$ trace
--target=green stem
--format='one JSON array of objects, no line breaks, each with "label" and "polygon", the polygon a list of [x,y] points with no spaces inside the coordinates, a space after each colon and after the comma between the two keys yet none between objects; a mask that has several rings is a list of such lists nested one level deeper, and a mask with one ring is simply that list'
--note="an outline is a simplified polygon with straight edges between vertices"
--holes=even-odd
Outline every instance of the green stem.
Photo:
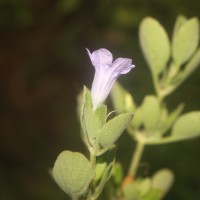
[{"label": "green stem", "polygon": [[159,83],[158,78],[152,71],[153,84],[156,92],[157,98],[158,96],[159,101],[162,101],[162,96],[160,92]]},{"label": "green stem", "polygon": [[165,90],[164,92],[162,87],[161,89],[161,85],[159,84],[161,84],[157,76],[152,72],[153,83],[157,98],[158,98],[160,105],[161,105],[164,99],[168,94],[169,93],[165,93]]},{"label": "green stem", "polygon": [[133,178],[134,178],[137,172],[138,166],[141,159],[141,158],[145,145],[144,143],[138,142],[136,148],[136,150],[134,151],[130,166],[128,173],[128,175],[132,177]]},{"label": "green stem", "polygon": [[96,157],[93,151],[90,151],[90,162],[92,165],[93,166],[97,165],[96,164]]}]

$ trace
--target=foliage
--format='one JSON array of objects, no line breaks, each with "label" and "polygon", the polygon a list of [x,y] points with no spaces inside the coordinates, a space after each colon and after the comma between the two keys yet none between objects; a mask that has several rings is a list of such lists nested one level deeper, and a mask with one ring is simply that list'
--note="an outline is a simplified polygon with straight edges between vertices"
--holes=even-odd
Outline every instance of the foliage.
[{"label": "foliage", "polygon": [[[184,106],[181,103],[174,111],[168,111],[167,105],[166,96],[171,94],[198,66],[200,62],[199,49],[199,23],[197,18],[188,19],[183,16],[179,16],[176,21],[171,42],[165,30],[157,20],[150,17],[145,18],[141,23],[139,31],[139,37],[142,50],[151,72],[156,93],[155,95],[146,95],[140,106],[137,105],[131,94],[118,83],[114,87],[111,94],[113,105],[119,114],[108,121],[107,106],[103,104],[94,109],[91,97],[91,93],[85,86],[79,98],[78,113],[80,118],[81,130],[81,137],[90,155],[89,159],[80,153],[74,153],[70,151],[63,151],[58,157],[54,165],[52,173],[55,180],[60,187],[74,200],[79,199],[94,200],[98,198],[102,192],[107,182],[110,180],[112,191],[109,195],[109,199],[140,200],[162,200],[172,185],[174,180],[174,176],[172,171],[168,169],[162,169],[158,171],[151,177],[140,177],[136,175],[142,154],[146,145],[150,145],[161,144],[189,139],[200,136],[200,111],[193,111],[181,115]],[[122,177],[123,172],[122,168],[119,164],[115,166],[116,148],[116,143],[126,128],[128,132],[137,143],[127,176]]]}]

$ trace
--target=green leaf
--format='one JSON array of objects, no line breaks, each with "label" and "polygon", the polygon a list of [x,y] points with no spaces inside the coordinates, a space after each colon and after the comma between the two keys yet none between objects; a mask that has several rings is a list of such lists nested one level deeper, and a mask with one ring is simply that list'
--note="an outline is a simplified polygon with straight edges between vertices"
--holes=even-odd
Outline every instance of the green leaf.
[{"label": "green leaf", "polygon": [[116,147],[113,145],[112,147],[108,149],[105,153],[100,155],[100,156],[97,157],[96,161],[96,165],[95,172],[96,172],[95,179],[93,180],[97,181],[101,179],[106,170],[106,169],[110,163],[114,163],[116,152]]},{"label": "green leaf", "polygon": [[103,190],[104,187],[108,180],[109,180],[112,168],[113,167],[113,163],[110,163],[107,167],[99,184],[97,188],[96,187],[96,191],[95,198],[93,199],[97,199],[99,195],[100,195]]},{"label": "green leaf", "polygon": [[95,169],[95,176],[94,180],[95,182],[99,181],[102,177],[107,167],[107,163],[102,161],[97,162],[99,161],[97,161]]},{"label": "green leaf", "polygon": [[132,119],[133,115],[129,113],[124,113],[117,116],[106,123],[102,128],[100,132],[99,139],[99,143],[103,148],[107,148],[114,144],[121,135],[124,130],[125,130],[129,123]]},{"label": "green leaf", "polygon": [[98,197],[101,193],[105,185],[109,179],[111,175],[112,169],[115,161],[116,151],[116,147],[114,146],[112,146],[106,153],[102,155],[97,159],[98,163],[106,163],[106,167],[105,167],[101,177],[100,181],[98,185],[95,189],[95,198],[93,199],[97,199]]},{"label": "green leaf", "polygon": [[199,39],[199,23],[197,18],[192,18],[186,22],[180,27],[178,31],[175,35],[172,42],[172,55],[175,63],[178,67],[184,63],[192,56],[196,49],[198,45]]},{"label": "green leaf", "polygon": [[112,179],[115,185],[119,186],[121,183],[123,178],[123,174],[124,174],[122,165],[119,163],[115,163],[115,164],[112,171]]},{"label": "green leaf", "polygon": [[161,196],[162,192],[160,190],[156,189],[152,189],[145,197],[140,200],[160,200],[161,198]]},{"label": "green leaf", "polygon": [[151,17],[147,17],[142,21],[140,26],[139,33],[140,44],[143,51],[145,57],[153,73],[157,75],[164,70],[165,67],[169,59],[170,55],[170,45],[168,36],[166,32],[159,22]]},{"label": "green leaf", "polygon": [[166,132],[172,125],[181,113],[183,111],[184,105],[182,104],[180,104],[175,110],[168,115],[167,120],[165,120],[165,123],[163,128],[164,128],[163,132]]},{"label": "green leaf", "polygon": [[91,94],[89,90],[88,90],[86,86],[85,85],[82,92],[79,96],[78,99],[78,112],[80,116],[80,118],[81,126],[83,130],[84,133],[85,131],[85,125],[83,123],[83,118],[85,106],[86,107],[92,108],[91,98]]},{"label": "green leaf", "polygon": [[122,112],[131,112],[135,111],[136,106],[132,96],[131,95],[122,85],[117,82],[116,82],[113,87],[111,93],[112,102],[114,106],[115,109]]},{"label": "green leaf", "polygon": [[144,196],[150,191],[151,187],[151,179],[150,178],[146,178],[142,180],[141,181],[138,186],[138,191],[139,189],[140,196]]},{"label": "green leaf", "polygon": [[168,112],[166,107],[165,106],[161,106],[160,108],[160,112],[159,117],[157,129],[159,130],[161,136],[163,133],[164,133],[166,125],[166,123],[168,116]]},{"label": "green leaf", "polygon": [[137,184],[131,183],[133,184],[128,184],[124,185],[122,189],[123,191],[124,199],[127,200],[138,200],[140,199],[140,195],[137,187]]},{"label": "green leaf", "polygon": [[144,100],[141,109],[142,107],[142,117],[144,125],[147,130],[151,130],[155,129],[158,124],[159,117],[160,113],[160,108],[158,100],[155,96],[149,95],[150,96],[146,96]]},{"label": "green leaf", "polygon": [[81,106],[79,107],[81,107],[81,111],[80,112],[82,116],[83,114],[83,110],[85,106],[87,107],[91,107],[92,108],[91,98],[91,94],[90,90],[87,90],[89,89],[85,86],[84,86],[82,94]]},{"label": "green leaf", "polygon": [[161,170],[160,170],[153,175],[152,180],[152,186],[154,189],[158,189],[158,190],[162,191],[161,197],[159,198],[163,198],[167,192],[168,192],[172,185],[174,181],[174,175],[172,171],[168,169],[163,169]]},{"label": "green leaf", "polygon": [[190,75],[191,75],[192,72],[195,71],[198,66],[199,68],[200,62],[200,48],[198,48],[198,49],[191,59],[186,65],[183,72],[183,77],[181,81],[182,82]]},{"label": "green leaf", "polygon": [[91,98],[91,94],[89,90],[88,90],[86,86],[84,86],[83,89],[83,91],[79,94],[77,99],[78,104],[77,109],[78,116],[80,116],[81,131],[81,137],[84,143],[87,147],[90,147],[91,145],[89,141],[88,137],[86,133],[86,126],[84,120],[84,110],[87,106],[87,108],[92,108]]},{"label": "green leaf", "polygon": [[89,142],[93,147],[97,147],[95,146],[96,144],[96,140],[97,140],[99,136],[99,132],[102,126],[102,122],[95,112],[96,111],[93,111],[91,107],[85,107],[84,110],[83,119],[83,123],[85,127],[85,131],[88,137]]},{"label": "green leaf", "polygon": [[137,179],[132,183],[128,183],[124,185],[122,186],[124,187],[122,187],[125,198],[125,200],[143,200],[146,195],[149,194],[149,193],[151,189],[151,182],[150,178],[146,178],[144,179]]},{"label": "green leaf", "polygon": [[141,107],[138,107],[135,112],[134,115],[134,117],[132,121],[131,120],[131,125],[133,128],[137,128],[141,125],[143,121],[141,120],[143,120],[143,116],[142,109]]},{"label": "green leaf", "polygon": [[176,20],[175,22],[175,26],[174,27],[172,40],[174,40],[174,38],[175,38],[177,33],[179,32],[180,28],[184,25],[187,20],[187,18],[185,16],[181,15],[179,15]]},{"label": "green leaf", "polygon": [[65,151],[61,152],[56,161],[53,168],[53,176],[56,182],[62,190],[72,197],[72,198],[77,199],[86,193],[88,189],[88,187],[93,178],[95,174],[94,170],[91,165],[87,158],[82,154],[77,152],[76,152]]},{"label": "green leaf", "polygon": [[171,137],[172,138],[175,140],[189,139],[192,138],[200,136],[200,111],[194,111],[183,115],[179,118],[177,120],[173,127]]},{"label": "green leaf", "polygon": [[102,126],[106,123],[107,113],[107,106],[106,105],[102,105],[100,106],[95,110],[95,114],[97,115],[100,120]]}]

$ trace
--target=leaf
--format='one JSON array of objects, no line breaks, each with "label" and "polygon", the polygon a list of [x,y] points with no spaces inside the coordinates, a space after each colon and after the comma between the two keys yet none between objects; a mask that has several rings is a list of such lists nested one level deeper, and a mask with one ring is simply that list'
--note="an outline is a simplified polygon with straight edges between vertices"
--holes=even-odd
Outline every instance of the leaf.
[{"label": "leaf", "polygon": [[167,120],[165,120],[164,131],[162,132],[166,132],[172,125],[181,113],[183,111],[184,105],[182,104],[180,104],[175,110],[168,115]]},{"label": "leaf", "polygon": [[123,176],[124,174],[122,165],[119,163],[115,163],[114,167],[113,165],[112,175],[112,179],[114,184],[118,186],[120,185],[123,179]]},{"label": "leaf", "polygon": [[117,82],[116,82],[113,87],[111,93],[112,102],[113,104],[115,109],[122,112],[131,112],[135,111],[136,106],[134,101],[131,95],[122,85]]},{"label": "leaf", "polygon": [[195,111],[185,114],[178,118],[176,122],[173,127],[171,137],[173,140],[177,140],[188,139],[200,136],[200,111]]},{"label": "leaf", "polygon": [[95,176],[94,181],[96,182],[100,180],[104,173],[107,167],[107,163],[102,161],[99,162],[97,161],[95,169]]},{"label": "leaf", "polygon": [[125,200],[136,200],[140,199],[140,195],[138,190],[137,185],[136,186],[133,182],[132,184],[129,184],[123,185],[122,192],[123,190],[123,195]]},{"label": "leaf", "polygon": [[105,153],[100,155],[100,156],[97,157],[96,162],[95,174],[96,174],[94,179],[95,181],[99,181],[102,177],[106,170],[106,169],[110,163],[114,163],[115,158],[116,154],[116,148],[117,147],[113,146],[112,147],[108,149]]},{"label": "leaf", "polygon": [[84,120],[84,111],[85,107],[92,108],[91,98],[91,94],[89,90],[88,90],[86,86],[85,87],[84,85],[83,90],[79,95],[77,99],[78,101],[77,112],[80,117],[81,131],[81,137],[84,143],[87,147],[90,147],[91,145],[88,139],[88,137],[86,133],[86,126]]},{"label": "leaf", "polygon": [[194,70],[195,71],[198,66],[199,68],[200,62],[200,48],[198,48],[198,49],[191,59],[186,65],[183,72],[183,77],[181,81],[182,83],[190,74],[191,76],[191,72],[192,74]]},{"label": "leaf", "polygon": [[152,189],[144,198],[141,199],[144,200],[160,200],[162,192],[160,190],[156,189]]},{"label": "leaf", "polygon": [[96,200],[101,193],[105,185],[109,179],[110,177],[111,172],[113,165],[113,163],[110,163],[107,167],[99,184],[97,188],[96,187],[96,192],[94,200],[95,198]]},{"label": "leaf", "polygon": [[143,200],[146,195],[149,194],[149,193],[151,189],[151,182],[150,178],[147,178],[143,179],[137,179],[132,183],[128,183],[123,185],[123,187],[122,187],[125,198],[125,200]]},{"label": "leaf", "polygon": [[87,107],[91,107],[92,109],[91,97],[91,93],[86,86],[84,86],[82,95],[82,99],[80,108],[80,112],[81,114],[80,115],[82,119],[83,112],[85,105]]},{"label": "leaf", "polygon": [[91,94],[89,90],[88,90],[86,86],[84,86],[82,94],[79,95],[78,100],[78,113],[80,113],[79,116],[80,114],[80,118],[81,126],[83,130],[84,133],[85,131],[85,126],[83,122],[83,118],[84,112],[85,107],[89,107],[92,108],[91,98]]},{"label": "leaf", "polygon": [[[116,147],[114,146],[112,147],[104,154],[100,156],[100,162],[99,162],[100,164],[102,160],[102,163],[106,163],[106,165],[104,169],[103,173],[101,177],[101,179],[98,185],[95,189],[95,198],[93,199],[97,199],[98,197],[101,193],[105,185],[109,179],[111,175],[112,169],[115,161],[116,151]],[[98,162],[98,159],[97,160]]]},{"label": "leaf", "polygon": [[88,187],[93,178],[95,174],[94,170],[91,165],[90,163],[84,155],[80,153],[76,152],[66,151],[62,151],[59,155],[54,165],[53,170],[53,176],[56,182],[62,190],[72,197],[72,198],[77,199],[88,191]]},{"label": "leaf", "polygon": [[103,148],[107,148],[114,144],[121,135],[124,130],[125,130],[129,123],[132,119],[133,115],[129,113],[124,113],[122,114],[121,114],[112,119],[105,124],[100,131],[99,139],[99,143]]},{"label": "leaf", "polygon": [[95,114],[97,115],[100,120],[102,126],[106,123],[107,113],[107,106],[106,105],[102,105],[100,106],[95,110]]},{"label": "leaf", "polygon": [[142,180],[141,181],[138,186],[138,191],[139,189],[140,196],[144,196],[145,195],[150,191],[151,187],[151,179],[150,178],[146,178]]},{"label": "leaf", "polygon": [[168,192],[172,185],[174,181],[174,175],[172,171],[168,169],[163,169],[161,170],[160,170],[153,175],[152,180],[152,186],[154,189],[158,189],[158,190],[162,191],[161,199],[162,198],[163,198],[167,192]]},{"label": "leaf", "polygon": [[178,31],[175,35],[172,42],[172,55],[175,63],[178,67],[184,63],[192,56],[196,49],[198,45],[199,39],[199,23],[197,18],[192,18],[186,22],[180,27]]},{"label": "leaf", "polygon": [[99,133],[100,130],[102,126],[102,122],[96,114],[95,111],[93,111],[91,107],[85,107],[84,110],[83,119],[83,123],[85,127],[85,131],[88,137],[89,141],[89,142],[92,146],[95,145],[96,145],[96,139],[98,139]]},{"label": "leaf", "polygon": [[149,95],[150,96],[146,96],[144,100],[141,108],[142,110],[142,117],[144,125],[145,126],[147,130],[151,130],[155,129],[155,128],[158,124],[157,125],[159,118],[160,112],[160,108],[158,100],[155,96]]},{"label": "leaf", "polygon": [[161,106],[160,108],[160,112],[159,117],[158,124],[157,128],[160,133],[161,136],[163,133],[164,133],[167,122],[168,115],[168,111],[166,107],[165,106]]},{"label": "leaf", "polygon": [[174,39],[176,35],[180,29],[185,23],[187,20],[187,18],[185,16],[181,15],[179,15],[176,20],[175,22],[175,26],[174,27],[172,40],[174,40]]},{"label": "leaf", "polygon": [[131,122],[132,127],[133,125],[133,128],[138,128],[142,123],[143,117],[142,108],[140,107],[138,107],[135,112],[134,115],[134,117],[132,121]]},{"label": "leaf", "polygon": [[145,58],[151,69],[153,73],[157,75],[163,71],[169,59],[170,55],[170,45],[168,36],[166,32],[160,23],[156,20],[150,17],[147,17],[142,21],[140,26],[139,33],[140,44],[144,54]]}]

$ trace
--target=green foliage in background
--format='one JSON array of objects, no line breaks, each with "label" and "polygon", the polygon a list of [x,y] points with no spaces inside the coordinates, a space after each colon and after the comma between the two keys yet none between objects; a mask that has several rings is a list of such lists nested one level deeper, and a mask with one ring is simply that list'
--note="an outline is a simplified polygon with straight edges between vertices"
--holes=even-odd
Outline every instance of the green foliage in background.
[{"label": "green foliage in background", "polygon": [[[129,92],[118,83],[114,87],[112,91],[112,100],[115,109],[119,111],[132,112],[134,113],[134,117],[127,129],[132,138],[138,143],[130,165],[128,175],[135,179],[140,161],[145,145],[153,145],[179,141],[194,138],[200,136],[200,111],[194,111],[181,115],[184,107],[181,103],[175,110],[169,112],[167,107],[166,96],[172,93],[200,64],[200,59],[198,47],[199,43],[199,23],[197,18],[187,19],[183,16],[179,16],[176,21],[174,28],[172,42],[171,44],[166,32],[160,23],[156,20],[150,17],[145,18],[141,23],[139,32],[140,44],[146,60],[150,68],[156,94],[156,95],[146,95],[142,103],[139,107]],[[166,184],[168,189],[170,187],[173,181],[173,175],[169,175],[170,178],[157,179],[162,180],[159,184],[161,187],[161,193],[150,192],[149,196],[140,196],[138,192],[135,188],[137,183],[127,184],[129,189],[125,190],[125,199],[135,199],[139,200],[146,199],[161,199],[165,196],[160,194],[166,190],[160,185]]]},{"label": "green foliage in background", "polygon": [[[173,112],[168,110],[167,105],[166,96],[171,94],[199,65],[200,59],[198,47],[199,43],[199,23],[197,18],[187,19],[183,16],[179,16],[176,21],[174,28],[172,41],[171,43],[165,30],[162,26],[156,19],[149,17],[145,18],[140,24],[139,33],[140,44],[146,60],[150,68],[156,94],[154,95],[146,95],[140,106],[136,104],[134,99],[130,93],[117,82],[112,91],[112,101],[118,115],[108,121],[107,106],[102,104],[95,111],[92,106],[91,96],[90,92],[85,86],[82,93],[78,98],[78,113],[80,118],[81,130],[81,136],[90,156],[88,160],[82,153],[75,153],[68,151],[63,151],[58,157],[53,168],[52,174],[57,184],[74,200],[82,199],[91,200],[98,199],[107,183],[108,190],[112,191],[107,194],[107,199],[140,200],[162,200],[171,187],[174,181],[174,175],[172,171],[168,169],[162,169],[158,171],[151,177],[146,177],[138,176],[137,172],[144,149],[146,145],[155,145],[181,141],[193,138],[200,136],[200,111],[194,111],[183,114],[182,113],[184,107],[181,103]],[[137,143],[130,165],[127,175],[123,177],[123,169],[120,164],[114,165],[116,154],[116,143],[122,133],[127,128],[128,132]]]}]

